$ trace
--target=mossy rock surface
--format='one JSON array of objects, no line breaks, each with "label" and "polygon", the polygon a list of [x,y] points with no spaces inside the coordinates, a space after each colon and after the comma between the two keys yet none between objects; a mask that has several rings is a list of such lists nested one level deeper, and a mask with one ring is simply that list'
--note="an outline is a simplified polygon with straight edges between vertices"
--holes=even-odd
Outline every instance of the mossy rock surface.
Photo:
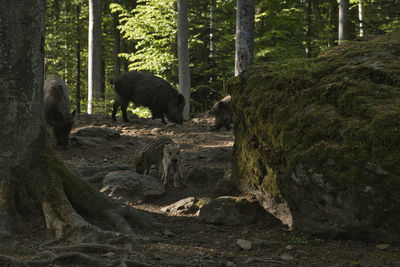
[{"label": "mossy rock surface", "polygon": [[395,32],[372,40],[349,42],[328,51],[319,57],[311,60],[295,60],[283,63],[270,62],[252,67],[228,82],[228,89],[232,97],[231,105],[233,110],[235,129],[235,142],[233,154],[233,171],[242,189],[255,193],[265,208],[273,213],[284,222],[296,229],[325,236],[388,240],[399,240],[400,232],[400,32]]}]

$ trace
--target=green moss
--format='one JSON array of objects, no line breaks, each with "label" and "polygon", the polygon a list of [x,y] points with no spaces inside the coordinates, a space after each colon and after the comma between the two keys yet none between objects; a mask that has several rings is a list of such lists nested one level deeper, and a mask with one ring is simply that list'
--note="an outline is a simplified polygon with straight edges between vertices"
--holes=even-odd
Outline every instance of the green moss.
[{"label": "green moss", "polygon": [[[379,218],[379,224],[400,231],[394,221],[400,220],[400,81],[400,31],[396,33],[365,42],[349,42],[325,53],[318,58],[309,60],[295,60],[281,63],[273,62],[264,65],[252,66],[244,74],[228,81],[228,90],[231,95],[235,127],[236,163],[239,177],[245,180],[250,187],[266,192],[277,198],[283,197],[292,205],[301,200],[291,188],[291,176],[299,166],[321,175],[325,183],[339,190],[347,190],[352,192],[359,206],[360,216],[374,217]],[[370,185],[374,191],[366,199],[363,190]]]}]

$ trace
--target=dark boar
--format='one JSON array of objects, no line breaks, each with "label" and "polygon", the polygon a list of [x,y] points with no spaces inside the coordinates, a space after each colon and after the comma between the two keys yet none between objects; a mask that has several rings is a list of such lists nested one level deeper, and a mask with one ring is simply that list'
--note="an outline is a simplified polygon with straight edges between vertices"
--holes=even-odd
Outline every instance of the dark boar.
[{"label": "dark boar", "polygon": [[64,81],[60,77],[56,76],[51,76],[45,81],[44,88],[44,110],[46,122],[57,141],[57,144],[64,147],[68,145],[69,139],[69,135],[72,128],[75,111],[70,114],[70,104],[67,87]]},{"label": "dark boar", "polygon": [[216,119],[215,124],[215,130],[219,130],[220,128],[225,127],[229,132],[230,128],[232,122],[233,124],[232,113],[232,112],[229,105],[231,98],[230,94],[222,99],[215,103],[213,107],[209,113],[210,115],[214,115]]},{"label": "dark boar", "polygon": [[129,101],[132,101],[135,105],[147,107],[151,110],[153,119],[160,117],[165,124],[164,115],[165,114],[168,120],[179,124],[183,124],[183,114],[182,114],[185,103],[183,94],[182,95],[166,81],[159,77],[149,74],[142,73],[134,71],[130,71],[122,74],[112,80],[111,83],[114,84],[114,89],[116,93],[116,100],[113,107],[112,116],[112,120],[115,121],[115,117],[118,107],[121,106],[121,108],[124,122],[129,122],[126,111]]}]

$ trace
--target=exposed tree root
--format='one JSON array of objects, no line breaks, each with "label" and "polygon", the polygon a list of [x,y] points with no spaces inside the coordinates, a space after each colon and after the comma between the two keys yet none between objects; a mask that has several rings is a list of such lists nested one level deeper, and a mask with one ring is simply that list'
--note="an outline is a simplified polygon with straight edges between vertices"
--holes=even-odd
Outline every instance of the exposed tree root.
[{"label": "exposed tree root", "polygon": [[[146,213],[120,204],[100,193],[93,187],[66,168],[52,150],[46,149],[40,151],[35,160],[28,165],[8,173],[0,172],[0,252],[13,257],[0,256],[0,263],[6,263],[15,266],[25,266],[62,265],[75,264],[91,266],[101,266],[102,261],[86,254],[101,254],[114,253],[119,256],[118,261],[124,260],[126,266],[148,266],[145,264],[124,259],[126,255],[134,255],[138,258],[145,258],[142,254],[132,251],[133,247],[138,245],[134,237],[134,228],[138,226],[150,228],[156,225],[150,216]],[[12,233],[16,230],[23,232],[29,226],[43,229],[43,225],[56,238],[33,249],[25,249],[14,239]],[[108,262],[115,261],[111,258]]]}]

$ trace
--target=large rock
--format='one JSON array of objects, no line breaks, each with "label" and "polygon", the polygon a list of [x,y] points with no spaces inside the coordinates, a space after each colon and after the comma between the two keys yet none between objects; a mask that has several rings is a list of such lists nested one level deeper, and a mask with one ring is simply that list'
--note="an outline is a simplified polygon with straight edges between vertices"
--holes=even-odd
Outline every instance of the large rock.
[{"label": "large rock", "polygon": [[173,215],[191,214],[196,213],[199,209],[198,205],[197,204],[198,200],[196,198],[192,197],[188,197],[172,204],[162,208],[161,211]]},{"label": "large rock", "polygon": [[147,175],[143,175],[139,174],[132,170],[125,171],[114,171],[109,173],[104,177],[103,182],[103,186],[100,191],[114,198],[118,199],[122,201],[135,202],[140,202],[152,200],[161,197],[165,192],[165,191],[161,183],[157,178]]},{"label": "large rock", "polygon": [[254,221],[257,217],[257,205],[255,203],[251,202],[244,198],[239,198],[224,196],[210,201],[200,208],[198,219],[200,222],[219,225],[245,225],[250,223]]},{"label": "large rock", "polygon": [[343,237],[399,241],[400,235],[400,31],[368,41],[348,42],[325,53],[316,59],[277,63],[270,62],[263,66],[252,66],[241,75],[229,81],[228,90],[231,95],[235,126],[235,141],[233,155],[233,176],[242,190],[254,193],[266,209],[295,229],[331,237]]},{"label": "large rock", "polygon": [[75,136],[84,137],[93,137],[109,139],[109,140],[114,139],[118,139],[120,136],[120,131],[108,128],[94,127],[89,127],[87,128],[83,128],[79,130],[74,133]]}]

